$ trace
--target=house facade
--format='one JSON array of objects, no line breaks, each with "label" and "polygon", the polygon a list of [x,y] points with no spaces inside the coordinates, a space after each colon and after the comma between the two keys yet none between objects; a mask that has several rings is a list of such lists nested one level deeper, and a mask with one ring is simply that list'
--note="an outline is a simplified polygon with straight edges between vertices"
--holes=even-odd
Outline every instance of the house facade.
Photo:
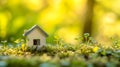
[{"label": "house facade", "polygon": [[31,29],[25,31],[23,35],[26,37],[26,45],[29,47],[31,47],[39,49],[43,46],[46,46],[46,37],[48,37],[47,33],[42,30],[38,25],[34,25]]}]

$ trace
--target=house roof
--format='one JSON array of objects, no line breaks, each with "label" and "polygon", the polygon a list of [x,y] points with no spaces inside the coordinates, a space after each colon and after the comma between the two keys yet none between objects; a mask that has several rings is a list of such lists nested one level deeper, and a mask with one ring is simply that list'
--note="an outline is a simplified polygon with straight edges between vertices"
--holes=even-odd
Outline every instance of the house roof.
[{"label": "house roof", "polygon": [[29,34],[36,28],[40,31],[42,31],[43,34],[47,37],[48,37],[48,34],[44,31],[37,25],[34,25],[33,27],[28,30],[28,31],[23,34],[23,36],[27,36]]}]

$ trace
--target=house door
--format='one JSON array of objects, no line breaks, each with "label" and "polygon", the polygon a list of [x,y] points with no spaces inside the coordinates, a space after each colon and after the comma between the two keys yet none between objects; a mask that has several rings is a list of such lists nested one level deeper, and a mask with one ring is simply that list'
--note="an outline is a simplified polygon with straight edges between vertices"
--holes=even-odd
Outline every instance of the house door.
[{"label": "house door", "polygon": [[33,41],[33,45],[40,45],[40,39],[34,39]]}]

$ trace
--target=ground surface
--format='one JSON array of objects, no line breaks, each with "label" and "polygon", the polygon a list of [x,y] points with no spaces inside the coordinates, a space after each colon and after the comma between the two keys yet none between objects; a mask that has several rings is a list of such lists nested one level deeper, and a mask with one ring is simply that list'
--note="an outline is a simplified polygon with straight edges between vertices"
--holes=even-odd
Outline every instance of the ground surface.
[{"label": "ground surface", "polygon": [[[86,38],[85,42],[74,45],[63,43],[65,42],[60,42],[55,45],[51,45],[47,44],[47,46],[42,49],[38,51],[37,52],[35,48],[29,49],[31,48],[26,48],[25,44],[23,43],[19,43],[20,45],[15,47],[7,46],[3,42],[0,47],[0,67],[120,67],[120,45],[119,40],[115,40],[111,43],[110,47],[104,47],[104,45],[97,43],[93,41],[89,38],[88,41]],[[6,44],[8,45],[7,42]],[[78,38],[77,40],[79,40]]]}]

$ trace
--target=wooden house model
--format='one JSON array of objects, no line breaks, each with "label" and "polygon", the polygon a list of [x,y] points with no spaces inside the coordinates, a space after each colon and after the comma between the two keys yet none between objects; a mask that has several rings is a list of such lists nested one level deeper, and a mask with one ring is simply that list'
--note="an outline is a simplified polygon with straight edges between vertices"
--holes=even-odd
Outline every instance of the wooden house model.
[{"label": "wooden house model", "polygon": [[44,31],[37,25],[34,25],[31,29],[27,30],[25,30],[23,36],[27,37],[26,38],[26,45],[29,47],[31,47],[39,49],[44,46],[46,46],[46,37],[48,37],[48,34]]}]

